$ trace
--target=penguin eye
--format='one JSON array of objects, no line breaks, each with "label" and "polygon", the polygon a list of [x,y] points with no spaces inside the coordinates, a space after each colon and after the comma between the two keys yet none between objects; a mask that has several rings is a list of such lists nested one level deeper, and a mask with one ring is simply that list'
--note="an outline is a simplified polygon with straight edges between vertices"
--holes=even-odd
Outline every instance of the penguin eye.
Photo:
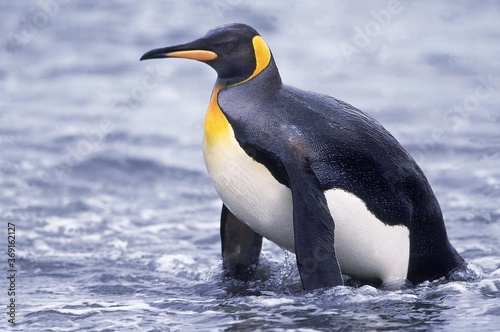
[{"label": "penguin eye", "polygon": [[224,50],[226,54],[232,54],[238,50],[239,44],[236,42],[229,42],[224,44]]}]

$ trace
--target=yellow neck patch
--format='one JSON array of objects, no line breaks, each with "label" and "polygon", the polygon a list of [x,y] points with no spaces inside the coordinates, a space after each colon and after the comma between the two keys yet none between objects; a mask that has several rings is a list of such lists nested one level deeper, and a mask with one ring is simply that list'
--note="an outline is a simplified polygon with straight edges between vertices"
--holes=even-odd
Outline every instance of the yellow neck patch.
[{"label": "yellow neck patch", "polygon": [[217,100],[219,91],[221,90],[221,86],[217,85],[213,89],[208,109],[206,114],[204,128],[204,143],[206,147],[213,146],[217,140],[223,138],[227,138],[226,135],[232,132],[232,128],[226,118],[219,106]]},{"label": "yellow neck patch", "polygon": [[[205,119],[204,134],[204,142],[205,148],[212,147],[219,140],[223,140],[227,139],[232,135],[234,136],[233,131],[226,117],[220,108],[217,100],[219,91],[223,88],[219,85],[216,85],[213,90]],[[255,77],[267,67],[271,60],[271,52],[261,36],[255,36],[252,41],[254,49],[256,61],[256,67],[252,75],[243,81],[235,84],[234,85],[245,83]]]}]

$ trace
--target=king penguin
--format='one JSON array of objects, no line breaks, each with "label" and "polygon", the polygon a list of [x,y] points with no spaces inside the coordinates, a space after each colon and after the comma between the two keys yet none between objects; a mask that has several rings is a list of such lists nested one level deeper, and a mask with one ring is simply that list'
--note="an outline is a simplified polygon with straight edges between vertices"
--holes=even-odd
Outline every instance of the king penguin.
[{"label": "king penguin", "polygon": [[213,29],[201,38],[189,43],[150,50],[140,60],[159,58],[183,58],[201,61],[214,68],[218,76],[213,89],[204,124],[203,153],[207,169],[216,191],[223,202],[220,227],[224,275],[244,280],[253,275],[258,263],[263,237],[294,253],[303,289],[308,290],[344,285],[343,275],[384,285],[400,284],[409,281],[413,284],[448,276],[453,270],[465,268],[465,262],[449,242],[439,204],[422,170],[391,134],[369,115],[344,102],[329,96],[306,91],[283,84],[271,51],[257,31],[246,24],[228,24]]}]

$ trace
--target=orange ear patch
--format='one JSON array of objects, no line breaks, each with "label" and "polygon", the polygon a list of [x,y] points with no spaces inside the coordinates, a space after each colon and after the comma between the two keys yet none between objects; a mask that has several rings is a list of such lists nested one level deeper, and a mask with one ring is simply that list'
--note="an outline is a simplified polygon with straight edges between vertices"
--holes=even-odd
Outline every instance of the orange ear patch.
[{"label": "orange ear patch", "polygon": [[236,84],[240,84],[248,81],[256,76],[265,69],[268,65],[271,59],[271,53],[269,48],[261,36],[255,36],[252,41],[254,49],[256,61],[256,67],[252,75],[245,80]]}]

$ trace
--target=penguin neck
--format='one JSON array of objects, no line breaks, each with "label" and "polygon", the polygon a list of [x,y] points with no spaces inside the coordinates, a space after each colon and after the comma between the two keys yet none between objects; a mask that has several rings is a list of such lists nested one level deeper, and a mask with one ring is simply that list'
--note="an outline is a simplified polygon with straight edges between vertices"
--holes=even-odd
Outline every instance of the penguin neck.
[{"label": "penguin neck", "polygon": [[282,82],[276,65],[272,57],[268,65],[261,71],[237,83],[228,84],[228,80],[218,78],[213,89],[208,109],[205,118],[204,147],[205,153],[209,149],[215,146],[217,142],[224,141],[235,135],[227,117],[230,115],[223,111],[220,105],[220,96],[223,95],[225,100],[232,100],[243,110],[245,106],[251,105],[257,102],[258,104],[260,98],[264,98],[274,93],[281,88]]},{"label": "penguin neck", "polygon": [[[235,78],[229,79],[225,79],[218,77],[216,82],[215,87],[221,90],[228,88],[240,86],[245,86],[245,88],[250,88],[256,80],[257,76],[261,82],[263,81],[268,85],[267,88],[274,87],[279,87],[283,84],[277,67],[273,57],[272,56],[267,66],[260,71],[254,73],[250,76],[246,78],[242,79]],[[265,77],[264,80],[261,79]]]}]

